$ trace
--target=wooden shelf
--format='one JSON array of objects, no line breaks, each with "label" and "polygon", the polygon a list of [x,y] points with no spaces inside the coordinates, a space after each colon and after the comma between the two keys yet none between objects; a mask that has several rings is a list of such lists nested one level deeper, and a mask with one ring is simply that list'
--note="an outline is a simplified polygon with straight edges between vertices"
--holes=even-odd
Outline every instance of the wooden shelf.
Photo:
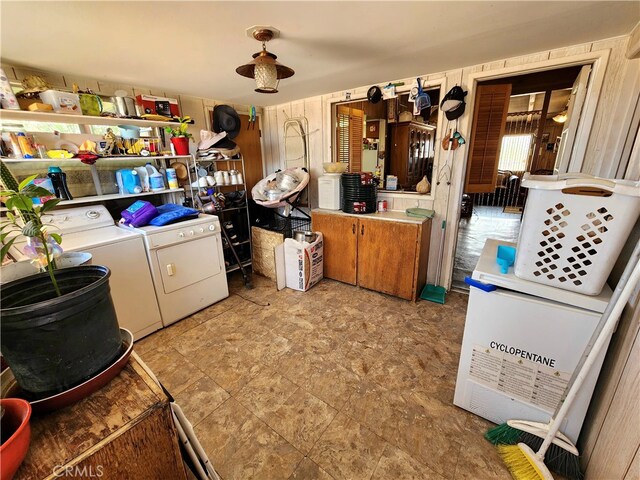
[{"label": "wooden shelf", "polygon": [[85,125],[105,125],[109,126],[128,125],[132,125],[142,127],[159,127],[175,125],[178,122],[158,121],[101,116],[73,115],[67,114],[40,112],[35,112],[20,110],[1,109],[0,114],[0,121],[33,121],[38,122],[63,123]]},{"label": "wooden shelf", "polygon": [[[159,159],[191,159],[190,155],[178,155],[176,156],[116,156],[100,157],[95,161],[98,162],[101,160],[118,161],[128,161],[147,160],[147,161]],[[38,158],[24,158],[20,159],[3,157],[1,158],[4,163],[23,163],[36,162],[40,163],[44,162],[48,163],[59,162],[78,162],[83,163],[77,158],[62,159],[48,158],[44,159]]]},{"label": "wooden shelf", "polygon": [[58,204],[59,206],[70,205],[75,205],[87,203],[92,203],[111,200],[130,198],[140,197],[152,195],[163,195],[171,193],[185,192],[181,187],[177,189],[167,189],[156,192],[145,192],[137,194],[111,194],[88,196],[75,198],[72,200],[66,200],[62,201]]}]

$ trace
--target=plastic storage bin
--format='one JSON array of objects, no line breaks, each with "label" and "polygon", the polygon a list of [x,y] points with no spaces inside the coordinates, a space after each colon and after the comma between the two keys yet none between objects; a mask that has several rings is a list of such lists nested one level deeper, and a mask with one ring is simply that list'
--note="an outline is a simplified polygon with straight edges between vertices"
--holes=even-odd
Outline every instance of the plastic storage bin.
[{"label": "plastic storage bin", "polygon": [[640,213],[640,182],[603,179],[582,174],[570,174],[547,176],[533,176],[526,173],[521,184],[529,189],[521,227],[514,270],[515,275],[521,278],[588,295],[599,295]]},{"label": "plastic storage bin", "polygon": [[82,115],[82,111],[81,109],[79,95],[77,94],[52,90],[47,90],[40,93],[40,99],[45,103],[53,106],[55,113],[65,113],[69,114]]}]

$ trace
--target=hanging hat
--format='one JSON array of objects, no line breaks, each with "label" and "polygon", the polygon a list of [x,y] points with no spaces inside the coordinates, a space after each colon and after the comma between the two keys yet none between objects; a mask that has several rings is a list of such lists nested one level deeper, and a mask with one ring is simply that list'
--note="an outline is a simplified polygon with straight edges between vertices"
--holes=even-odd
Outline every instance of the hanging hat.
[{"label": "hanging hat", "polygon": [[381,89],[377,86],[373,86],[371,87],[370,87],[367,93],[367,97],[369,102],[375,104],[379,102],[382,98],[382,93]]},{"label": "hanging hat", "polygon": [[460,117],[464,113],[465,107],[465,103],[464,98],[468,92],[462,90],[462,88],[456,85],[445,95],[440,105],[441,108],[445,113],[448,120],[454,120]]},{"label": "hanging hat", "polygon": [[233,139],[239,134],[241,126],[240,118],[234,108],[228,105],[218,105],[214,107],[213,114],[213,131],[217,133],[226,132],[228,138]]},{"label": "hanging hat", "polygon": [[227,137],[227,132],[223,131],[219,133],[215,133],[207,130],[201,130],[200,133],[201,140],[198,145],[198,150],[205,150],[210,148],[218,143],[226,137]]}]

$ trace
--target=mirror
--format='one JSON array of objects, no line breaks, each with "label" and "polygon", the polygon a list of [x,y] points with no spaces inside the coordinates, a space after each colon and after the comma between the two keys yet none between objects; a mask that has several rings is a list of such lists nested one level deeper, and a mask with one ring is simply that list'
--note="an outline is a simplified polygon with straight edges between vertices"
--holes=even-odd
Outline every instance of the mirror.
[{"label": "mirror", "polygon": [[334,119],[335,134],[333,143],[334,161],[347,163],[349,172],[371,172],[380,179],[381,190],[385,191],[387,176],[392,175],[398,177],[398,188],[393,191],[415,192],[417,183],[426,175],[430,183],[432,179],[440,93],[439,88],[425,90],[430,98],[432,106],[422,110],[418,116],[413,114],[414,104],[409,98],[409,92],[400,93],[394,98],[372,103],[367,100],[362,100],[347,102],[336,105]]}]

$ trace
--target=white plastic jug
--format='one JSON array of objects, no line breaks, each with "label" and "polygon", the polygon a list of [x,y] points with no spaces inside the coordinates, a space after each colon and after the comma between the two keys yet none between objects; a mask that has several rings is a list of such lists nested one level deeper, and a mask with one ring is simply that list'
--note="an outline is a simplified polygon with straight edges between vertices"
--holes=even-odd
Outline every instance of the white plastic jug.
[{"label": "white plastic jug", "polygon": [[149,175],[149,182],[151,192],[161,191],[167,188],[166,187],[164,181],[164,176],[150,163],[146,163],[145,167]]},{"label": "white plastic jug", "polygon": [[135,167],[134,169],[138,174],[143,192],[149,192],[150,190],[149,178],[149,174],[147,170],[144,166],[140,166],[142,167]]}]

